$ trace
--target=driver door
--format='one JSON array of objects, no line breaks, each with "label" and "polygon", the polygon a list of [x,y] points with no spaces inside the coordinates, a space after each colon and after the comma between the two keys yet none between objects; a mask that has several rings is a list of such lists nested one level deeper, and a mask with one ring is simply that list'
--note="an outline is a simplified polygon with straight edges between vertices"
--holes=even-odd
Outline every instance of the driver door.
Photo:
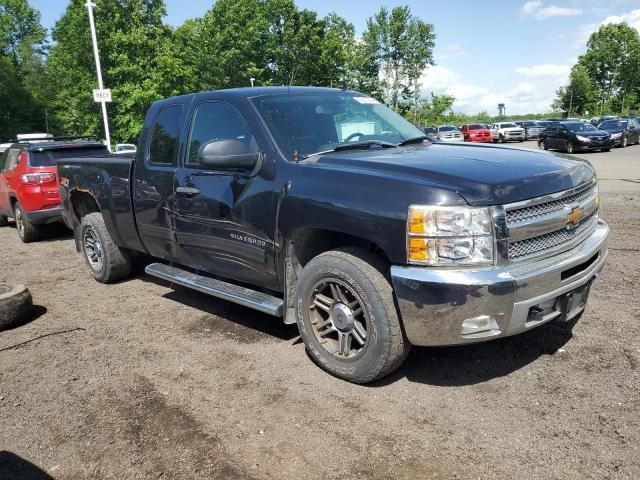
[{"label": "driver door", "polygon": [[193,268],[255,285],[272,286],[275,281],[274,252],[274,209],[273,183],[267,177],[267,159],[263,158],[254,171],[240,168],[224,168],[208,167],[199,163],[199,150],[202,145],[221,140],[232,140],[245,149],[245,153],[259,153],[260,149],[252,132],[242,115],[234,106],[227,102],[206,100],[196,105],[193,112],[184,160],[176,172],[175,191],[175,226],[179,252],[180,262]]}]

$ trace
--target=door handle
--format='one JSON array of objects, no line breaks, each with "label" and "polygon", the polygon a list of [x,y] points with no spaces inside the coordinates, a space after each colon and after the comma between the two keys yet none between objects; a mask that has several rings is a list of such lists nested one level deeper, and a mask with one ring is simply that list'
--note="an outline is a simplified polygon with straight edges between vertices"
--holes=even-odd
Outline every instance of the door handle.
[{"label": "door handle", "polygon": [[176,187],[176,193],[179,194],[190,197],[191,196],[195,196],[199,194],[200,194],[200,190],[196,188],[179,186],[181,187]]}]

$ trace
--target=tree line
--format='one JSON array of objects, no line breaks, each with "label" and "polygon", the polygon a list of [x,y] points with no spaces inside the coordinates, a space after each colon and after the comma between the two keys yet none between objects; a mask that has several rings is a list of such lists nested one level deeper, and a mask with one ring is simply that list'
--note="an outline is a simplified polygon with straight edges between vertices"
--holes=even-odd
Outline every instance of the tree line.
[{"label": "tree line", "polygon": [[[368,19],[365,32],[358,38],[352,24],[335,13],[320,18],[315,11],[297,8],[293,0],[218,0],[203,16],[188,20],[176,28],[165,23],[166,7],[163,0],[98,0],[95,16],[105,86],[112,89],[113,103],[107,105],[114,142],[133,142],[139,135],[146,111],[151,103],[165,97],[199,91],[248,86],[252,78],[257,86],[282,85],[306,85],[350,88],[374,96],[408,117],[416,118],[432,107],[437,110],[438,97],[423,99],[420,90],[419,78],[426,67],[433,64],[434,26],[414,16],[408,7],[382,8]],[[70,0],[65,12],[50,33],[40,24],[40,13],[25,0],[0,0],[0,138],[6,140],[21,132],[44,131],[68,135],[103,135],[99,105],[93,102],[92,90],[97,87],[94,61],[85,0]]]},{"label": "tree line", "polygon": [[625,23],[604,25],[590,36],[585,54],[579,57],[577,63],[572,67],[568,85],[557,90],[557,97],[553,105],[555,110],[563,112],[569,117],[588,115],[595,116],[611,114],[621,115],[640,112],[640,34],[636,29]]}]

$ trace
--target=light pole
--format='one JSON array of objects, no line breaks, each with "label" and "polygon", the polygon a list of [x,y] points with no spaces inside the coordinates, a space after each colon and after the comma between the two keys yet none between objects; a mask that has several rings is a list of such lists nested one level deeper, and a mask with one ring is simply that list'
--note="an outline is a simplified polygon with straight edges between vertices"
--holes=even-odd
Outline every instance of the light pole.
[{"label": "light pole", "polygon": [[[104,90],[101,69],[97,39],[94,18],[93,9],[97,7],[91,0],[87,0],[85,6],[87,7],[93,46],[98,83],[99,90]],[[100,101],[101,105],[107,147],[111,152],[111,143],[106,106],[106,102],[104,99]]]}]

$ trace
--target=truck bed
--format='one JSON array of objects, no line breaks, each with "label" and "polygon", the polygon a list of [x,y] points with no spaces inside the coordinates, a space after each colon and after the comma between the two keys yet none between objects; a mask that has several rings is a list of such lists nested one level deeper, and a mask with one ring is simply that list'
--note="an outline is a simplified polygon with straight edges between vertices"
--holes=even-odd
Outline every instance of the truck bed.
[{"label": "truck bed", "polygon": [[89,193],[94,197],[103,214],[105,223],[116,244],[121,247],[138,251],[145,251],[138,234],[133,210],[131,181],[134,158],[113,155],[87,158],[74,158],[58,161],[58,176],[60,184],[66,184],[67,188],[60,189],[65,215],[65,221],[69,226],[78,220],[68,216],[71,211],[70,203],[76,194]]}]

